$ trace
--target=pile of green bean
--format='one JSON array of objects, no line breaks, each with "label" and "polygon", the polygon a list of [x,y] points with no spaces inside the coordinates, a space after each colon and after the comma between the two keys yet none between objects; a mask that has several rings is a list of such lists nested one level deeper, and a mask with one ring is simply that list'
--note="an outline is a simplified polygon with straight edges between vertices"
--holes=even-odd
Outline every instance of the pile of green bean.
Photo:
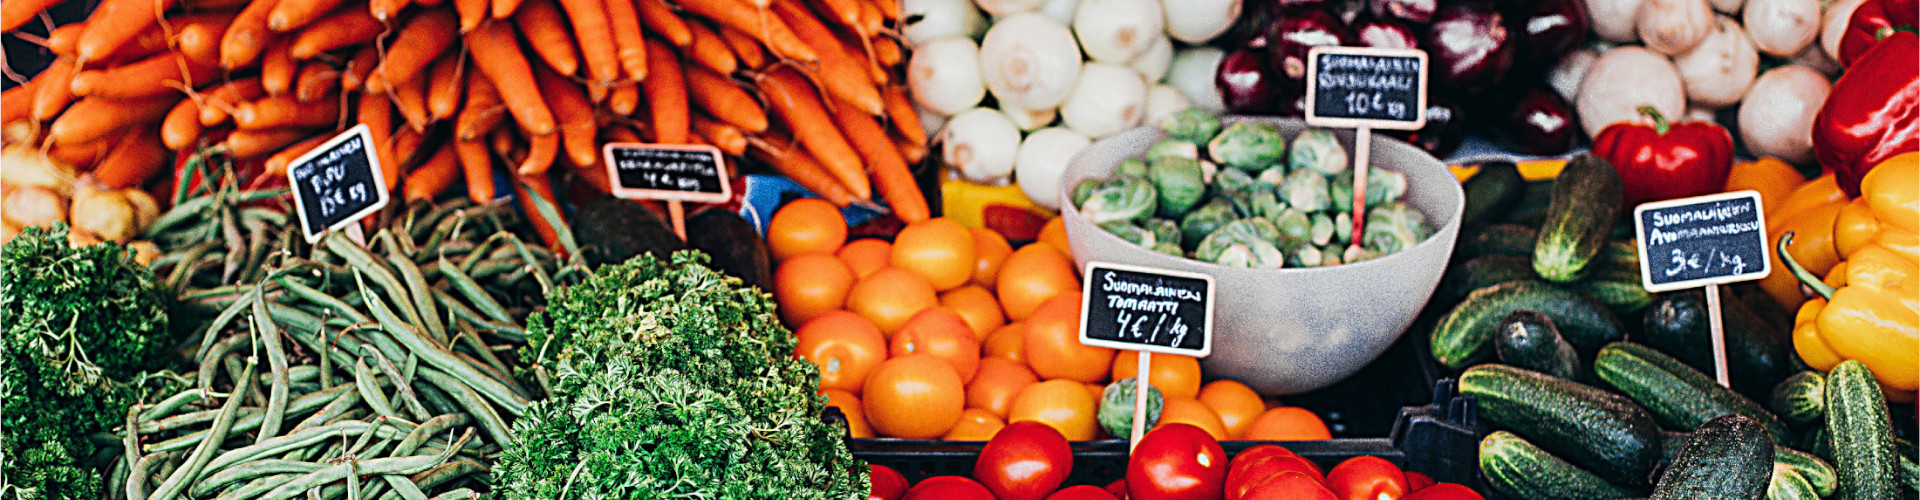
[{"label": "pile of green bean", "polygon": [[148,236],[164,250],[151,267],[181,294],[173,321],[197,367],[194,387],[130,409],[121,438],[126,451],[110,469],[109,484],[129,499],[246,498],[473,498],[488,490],[489,465],[509,438],[509,423],[546,392],[516,379],[514,351],[525,344],[524,321],[551,288],[583,279],[589,271],[578,259],[563,261],[547,250],[525,242],[533,233],[508,204],[415,203],[386,216],[364,246],[336,232],[309,246],[278,203],[285,203],[284,191],[237,191],[228,187],[184,200],[152,226]]}]

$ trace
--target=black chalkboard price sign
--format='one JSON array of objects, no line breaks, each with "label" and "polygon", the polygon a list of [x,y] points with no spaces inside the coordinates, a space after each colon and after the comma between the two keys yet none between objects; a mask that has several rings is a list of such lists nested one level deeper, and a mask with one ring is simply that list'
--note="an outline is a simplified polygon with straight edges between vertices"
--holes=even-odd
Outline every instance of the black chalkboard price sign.
[{"label": "black chalkboard price sign", "polygon": [[1214,280],[1208,275],[1090,261],[1085,268],[1080,340],[1083,344],[1120,349],[1204,357],[1210,354]]},{"label": "black chalkboard price sign", "polygon": [[1771,270],[1764,214],[1759,194],[1753,190],[1719,194],[1642,204],[1634,211],[1644,289],[1658,292],[1757,279],[1767,276]]},{"label": "black chalkboard price sign", "polygon": [[726,201],[731,195],[731,187],[723,167],[721,152],[712,146],[627,143],[611,143],[603,146],[603,156],[613,183],[614,194],[620,197],[713,203]]},{"label": "black chalkboard price sign", "polygon": [[1362,127],[1411,130],[1421,128],[1425,122],[1427,83],[1427,53],[1418,50],[1366,48],[1362,47],[1315,47],[1308,54],[1306,122],[1312,125],[1330,127]]},{"label": "black chalkboard price sign", "polygon": [[315,242],[328,231],[341,229],[382,208],[389,202],[389,193],[378,156],[374,151],[370,130],[366,125],[359,125],[331,139],[291,162],[287,170],[297,212],[306,240]]}]

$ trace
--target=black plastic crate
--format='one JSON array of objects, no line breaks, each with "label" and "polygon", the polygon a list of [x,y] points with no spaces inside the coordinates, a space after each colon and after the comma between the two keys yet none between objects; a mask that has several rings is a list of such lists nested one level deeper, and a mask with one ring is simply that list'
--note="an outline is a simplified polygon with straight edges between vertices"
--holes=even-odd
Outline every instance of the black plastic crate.
[{"label": "black plastic crate", "polygon": [[[1230,456],[1257,444],[1279,444],[1327,469],[1356,455],[1382,457],[1406,470],[1420,472],[1440,481],[1480,487],[1477,477],[1477,418],[1471,398],[1459,396],[1452,380],[1434,383],[1429,404],[1400,408],[1386,437],[1345,438],[1317,441],[1229,441],[1221,443]],[[970,476],[984,443],[881,438],[849,440],[854,457],[898,470],[911,482],[942,475]],[[1072,443],[1074,467],[1066,485],[1102,485],[1124,478],[1129,442],[1119,439]]]}]

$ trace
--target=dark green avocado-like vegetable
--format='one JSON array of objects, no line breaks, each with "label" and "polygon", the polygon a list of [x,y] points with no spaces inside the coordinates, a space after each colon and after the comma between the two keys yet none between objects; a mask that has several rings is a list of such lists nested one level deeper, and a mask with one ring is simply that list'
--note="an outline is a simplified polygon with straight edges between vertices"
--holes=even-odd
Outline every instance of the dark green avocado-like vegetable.
[{"label": "dark green avocado-like vegetable", "polygon": [[773,284],[771,276],[772,268],[770,253],[764,238],[760,237],[750,222],[733,211],[717,208],[708,208],[694,214],[685,221],[688,228],[687,244],[690,248],[704,252],[712,257],[712,267],[733,276],[741,278],[747,285],[770,291]]}]

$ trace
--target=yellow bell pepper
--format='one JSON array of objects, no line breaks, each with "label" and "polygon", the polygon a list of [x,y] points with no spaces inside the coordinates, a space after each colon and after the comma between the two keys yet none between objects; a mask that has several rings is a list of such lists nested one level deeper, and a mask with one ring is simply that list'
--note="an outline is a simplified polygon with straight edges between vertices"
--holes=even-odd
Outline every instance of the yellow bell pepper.
[{"label": "yellow bell pepper", "polygon": [[[1838,215],[1846,205],[1845,198],[1834,201],[1806,207],[1797,212],[1785,212],[1778,214],[1768,214],[1769,241],[1776,241],[1786,233],[1795,233],[1798,241],[1789,250],[1791,256],[1817,276],[1825,274],[1841,259],[1834,245],[1834,225]],[[1790,273],[1774,272],[1760,280],[1760,286],[1785,308],[1790,310],[1799,306],[1805,299],[1798,282]],[[1784,269],[1781,255],[1774,255],[1774,269]],[[1830,184],[1834,193],[1839,193],[1837,185]],[[1791,198],[1782,204],[1792,203]]]}]

